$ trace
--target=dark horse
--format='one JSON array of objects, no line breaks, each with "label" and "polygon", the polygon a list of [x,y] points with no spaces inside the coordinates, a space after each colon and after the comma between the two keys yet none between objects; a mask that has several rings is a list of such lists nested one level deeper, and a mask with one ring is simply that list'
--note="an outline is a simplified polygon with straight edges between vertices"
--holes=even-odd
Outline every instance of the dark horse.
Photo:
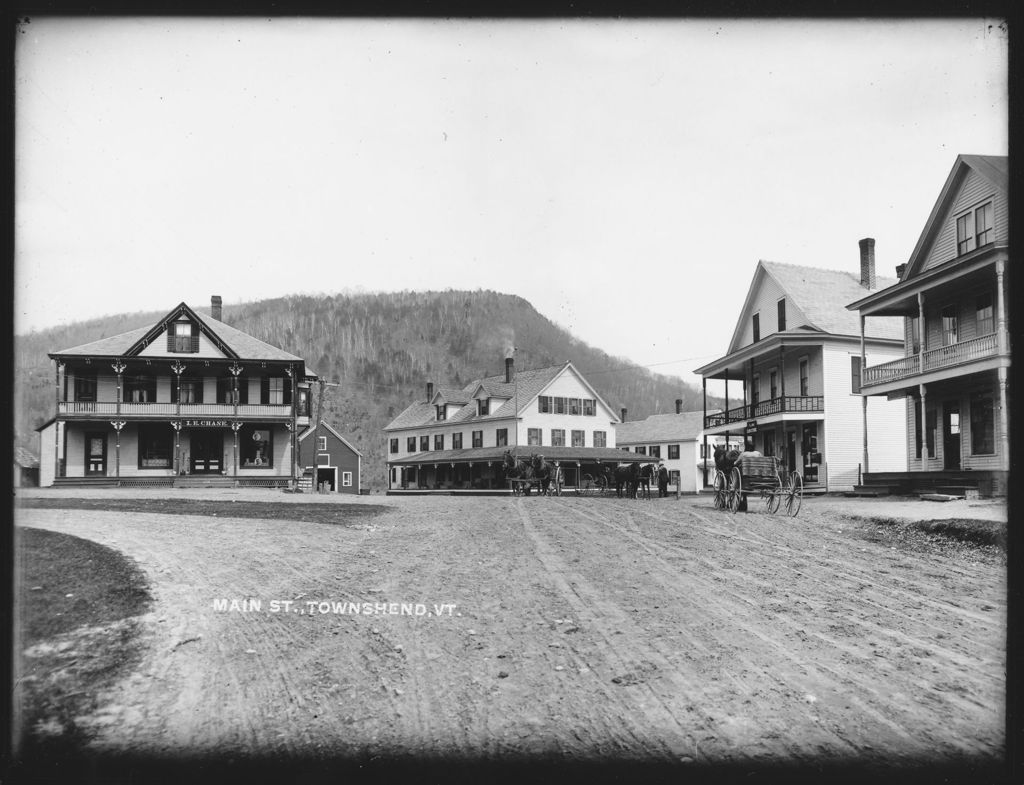
[{"label": "dark horse", "polygon": [[613,479],[615,484],[617,497],[623,497],[623,486],[625,486],[627,494],[629,498],[636,498],[638,484],[640,473],[639,464],[635,463],[627,463],[623,464],[618,464],[613,471]]},{"label": "dark horse", "polygon": [[[505,477],[509,479],[531,479],[533,476],[533,468],[528,462],[512,455],[509,451],[505,451],[503,458],[503,466]],[[521,485],[524,495],[528,495],[530,490],[530,483],[521,483]]]},{"label": "dark horse", "polygon": [[534,454],[531,458],[532,477],[540,481],[539,489],[546,495],[549,491],[550,483],[554,473],[552,465],[547,463],[542,455]]},{"label": "dark horse", "polygon": [[728,475],[740,453],[734,449],[730,450],[726,447],[721,445],[716,445],[713,456],[715,467],[724,474]]},{"label": "dark horse", "polygon": [[648,463],[639,468],[639,477],[640,493],[644,499],[651,499],[651,482],[656,474],[656,468],[654,464]]}]

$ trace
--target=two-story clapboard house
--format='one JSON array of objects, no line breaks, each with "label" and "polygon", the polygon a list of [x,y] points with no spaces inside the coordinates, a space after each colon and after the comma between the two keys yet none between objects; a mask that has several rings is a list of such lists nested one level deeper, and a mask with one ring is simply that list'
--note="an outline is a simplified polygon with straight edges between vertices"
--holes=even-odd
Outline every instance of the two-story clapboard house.
[{"label": "two-story clapboard house", "polygon": [[859,313],[865,330],[870,331],[875,323],[897,318],[904,324],[905,356],[887,361],[869,358],[863,373],[862,394],[872,399],[898,400],[903,406],[907,437],[908,463],[905,473],[884,473],[872,466],[868,480],[909,490],[935,488],[958,492],[972,488],[984,494],[1004,495],[1010,462],[1008,434],[1010,345],[1007,328],[1007,282],[1009,257],[1008,158],[1002,156],[958,155],[908,262],[897,267],[898,283],[856,299],[847,307]]},{"label": "two-story clapboard house", "polygon": [[627,456],[615,448],[615,424],[620,420],[571,362],[538,369],[515,371],[513,358],[505,359],[505,374],[476,379],[461,387],[436,386],[427,382],[425,397],[412,403],[384,429],[388,450],[387,460],[389,493],[416,491],[478,491],[507,489],[501,463],[506,451],[523,458],[538,454],[559,467],[565,484],[575,486],[584,474],[622,461],[649,462],[647,456]]},{"label": "two-story clapboard house", "polygon": [[302,359],[246,334],[221,321],[221,298],[213,297],[209,317],[181,302],[154,325],[48,354],[55,362],[56,417],[40,430],[42,484],[196,484],[201,481],[247,485],[286,485],[296,478],[296,434],[309,423],[309,384],[313,377]]},{"label": "two-story clapboard house", "polygon": [[[903,354],[903,329],[900,319],[875,319],[862,338],[858,319],[845,308],[850,300],[893,282],[875,276],[874,239],[860,240],[860,277],[849,272],[759,261],[725,355],[695,371],[704,377],[705,394],[708,378],[725,381],[726,407],[721,413],[708,414],[705,407],[705,435],[713,440],[720,436],[749,438],[763,454],[780,458],[789,470],[801,472],[807,490],[835,491],[852,490],[862,479],[866,434],[872,434],[870,460],[874,469],[898,469],[906,463],[905,422],[901,404],[876,398],[867,405],[860,394],[862,362],[884,363]],[[739,406],[729,405],[739,396]],[[713,469],[712,455],[706,457]]]}]

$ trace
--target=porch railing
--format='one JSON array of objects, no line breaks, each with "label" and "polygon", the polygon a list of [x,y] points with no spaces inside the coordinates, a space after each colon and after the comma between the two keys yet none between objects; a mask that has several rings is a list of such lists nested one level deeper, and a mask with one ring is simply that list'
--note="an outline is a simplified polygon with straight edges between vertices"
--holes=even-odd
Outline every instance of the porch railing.
[{"label": "porch railing", "polygon": [[[85,417],[94,415],[109,416],[117,415],[119,405],[114,401],[64,401],[58,403],[58,414],[72,416],[79,415]],[[178,404],[167,402],[147,403],[121,402],[120,407],[120,415],[175,417],[179,415]],[[209,417],[230,418],[235,416],[235,407],[231,404],[214,403],[190,404],[182,403],[180,407],[180,417],[185,418]],[[238,406],[237,416],[243,418],[274,417],[288,417],[292,415],[292,405],[262,404],[243,404]]]},{"label": "porch railing", "polygon": [[824,396],[780,396],[766,400],[730,409],[726,412],[711,414],[705,417],[704,427],[708,428],[746,421],[775,414],[792,413],[815,413],[824,411]]},{"label": "porch railing", "polygon": [[980,337],[925,351],[922,355],[912,355],[889,362],[864,368],[862,384],[868,386],[906,379],[923,372],[956,366],[968,362],[995,356],[998,352],[998,342],[996,332]]}]

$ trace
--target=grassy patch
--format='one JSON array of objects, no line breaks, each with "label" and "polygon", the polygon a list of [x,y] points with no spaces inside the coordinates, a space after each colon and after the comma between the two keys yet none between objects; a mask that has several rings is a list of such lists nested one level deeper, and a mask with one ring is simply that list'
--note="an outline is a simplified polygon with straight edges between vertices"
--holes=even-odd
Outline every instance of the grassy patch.
[{"label": "grassy patch", "polygon": [[25,528],[17,530],[19,571],[19,626],[22,670],[15,693],[20,714],[19,733],[22,756],[30,760],[79,753],[90,734],[81,721],[95,710],[97,696],[139,659],[138,626],[133,618],[147,611],[152,601],[144,574],[133,562],[114,550],[85,539],[39,529]]},{"label": "grassy patch", "polygon": [[297,503],[194,499],[152,498],[27,498],[19,500],[18,507],[41,509],[76,509],[167,514],[256,519],[286,520],[334,525],[344,525],[381,514],[391,509],[385,505],[340,503]]},{"label": "grassy patch", "polygon": [[887,544],[905,550],[940,554],[953,559],[1005,563],[1007,546],[1007,526],[1005,522],[974,519],[910,520],[886,518],[874,518],[855,515],[846,517],[859,523],[859,536],[870,541]]}]

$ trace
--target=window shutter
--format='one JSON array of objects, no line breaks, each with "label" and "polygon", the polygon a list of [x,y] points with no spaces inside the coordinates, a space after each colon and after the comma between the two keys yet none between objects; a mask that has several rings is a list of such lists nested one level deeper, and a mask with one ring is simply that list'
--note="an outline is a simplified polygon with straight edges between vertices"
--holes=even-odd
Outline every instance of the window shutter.
[{"label": "window shutter", "polygon": [[283,403],[289,406],[292,402],[292,381],[289,377],[285,377],[283,387]]},{"label": "window shutter", "polygon": [[195,384],[195,403],[203,403],[204,383],[205,380],[201,377],[199,377],[194,380]]},{"label": "window shutter", "polygon": [[176,376],[171,378],[171,402],[176,404],[179,400],[179,379],[181,378]]},{"label": "window shutter", "polygon": [[239,399],[239,404],[248,404],[249,382],[247,378],[239,376],[237,380]]},{"label": "window shutter", "polygon": [[199,326],[195,323],[191,323],[191,352],[198,352],[199,348]]},{"label": "window shutter", "polygon": [[260,404],[267,404],[269,401],[269,377],[265,376],[261,378],[261,397]]},{"label": "window shutter", "polygon": [[167,352],[175,352],[175,331],[174,324],[172,323],[167,326]]}]

